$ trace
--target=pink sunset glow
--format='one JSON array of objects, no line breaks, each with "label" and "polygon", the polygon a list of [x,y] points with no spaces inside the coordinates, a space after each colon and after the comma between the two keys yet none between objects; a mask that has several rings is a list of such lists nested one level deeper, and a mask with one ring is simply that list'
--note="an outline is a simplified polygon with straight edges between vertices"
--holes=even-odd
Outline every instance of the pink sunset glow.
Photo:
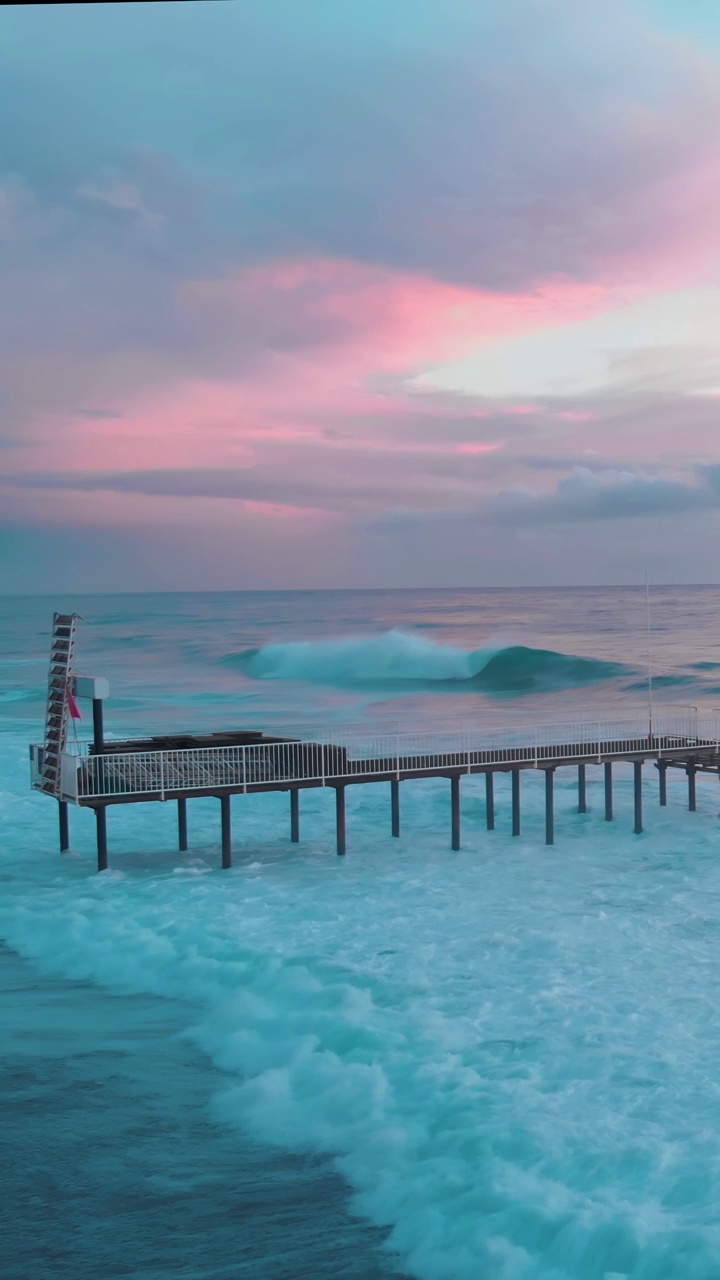
[{"label": "pink sunset glow", "polygon": [[[109,159],[98,161],[92,134],[67,121],[67,154],[53,155],[50,182],[27,141],[28,161],[0,185],[0,231],[13,245],[5,291],[11,317],[0,353],[0,496],[9,534],[52,528],[60,546],[65,530],[135,527],[192,543],[195,561],[215,565],[216,547],[251,549],[258,576],[300,586],[310,547],[330,581],[403,581],[425,516],[438,565],[455,565],[455,517],[474,522],[476,543],[497,546],[493,523],[521,490],[548,501],[522,510],[556,512],[559,525],[577,520],[564,485],[589,470],[613,520],[628,512],[642,533],[642,506],[629,504],[627,481],[687,487],[687,512],[711,509],[710,470],[720,458],[713,396],[720,383],[720,57],[711,43],[670,31],[625,0],[613,5],[613,34],[559,5],[543,30],[523,21],[524,0],[490,7],[497,20],[492,38],[465,33],[462,0],[427,14],[433,37],[415,46],[409,31],[390,34],[347,0],[369,43],[359,63],[344,29],[325,16],[333,51],[319,39],[312,78],[324,103],[346,84],[336,131],[305,94],[306,69],[300,54],[261,111],[248,87],[276,38],[270,15],[255,54],[237,52],[241,4],[201,10],[191,2],[183,10],[226,98],[168,47],[167,73],[187,76],[197,133],[163,115],[162,74],[126,69],[111,89],[96,85],[94,127]],[[80,12],[72,40],[59,29],[55,103],[84,38]],[[134,48],[146,47],[136,13],[107,10],[107,49],[133,31]],[[241,145],[227,145],[227,105],[250,124]],[[403,73],[386,79],[381,51],[398,39]],[[579,530],[574,527],[560,544],[569,576]],[[32,41],[18,38],[27,80],[34,84]],[[523,576],[520,532],[510,576]]]}]

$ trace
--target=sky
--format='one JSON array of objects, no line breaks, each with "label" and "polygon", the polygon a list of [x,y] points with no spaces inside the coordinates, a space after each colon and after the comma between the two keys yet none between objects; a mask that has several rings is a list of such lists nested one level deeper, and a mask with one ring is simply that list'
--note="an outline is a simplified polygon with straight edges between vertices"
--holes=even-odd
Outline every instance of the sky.
[{"label": "sky", "polygon": [[5,7],[0,8],[0,530],[0,592],[549,585],[720,581],[720,5],[710,0],[312,0],[173,0],[157,3]]}]

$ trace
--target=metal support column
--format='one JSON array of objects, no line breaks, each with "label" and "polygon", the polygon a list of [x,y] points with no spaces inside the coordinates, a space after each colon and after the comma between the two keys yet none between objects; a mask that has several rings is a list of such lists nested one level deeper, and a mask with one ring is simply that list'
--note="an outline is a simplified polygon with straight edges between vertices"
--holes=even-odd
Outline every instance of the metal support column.
[{"label": "metal support column", "polygon": [[300,839],[299,816],[299,789],[295,788],[290,791],[290,808],[291,842],[298,843]]},{"label": "metal support column", "polygon": [[336,785],[335,791],[336,795],[336,851],[338,856],[344,856],[346,852],[346,818],[345,795],[345,784]]},{"label": "metal support column", "polygon": [[494,774],[490,772],[485,773],[486,795],[486,824],[487,830],[494,830],[495,826],[494,786]]},{"label": "metal support column", "polygon": [[229,869],[232,865],[232,845],[231,822],[231,799],[230,795],[222,795],[220,798],[221,812],[221,829],[222,865],[222,869]]},{"label": "metal support column", "polygon": [[183,852],[188,850],[187,815],[187,802],[185,798],[178,798],[177,804],[178,816],[178,847],[179,851]]},{"label": "metal support column", "polygon": [[687,766],[688,790],[688,806],[690,811],[696,811],[696,765],[694,761],[690,761]]},{"label": "metal support column", "polygon": [[551,846],[554,842],[554,768],[547,768],[545,771],[545,828],[546,844]]},{"label": "metal support column", "polygon": [[69,819],[68,802],[60,800],[58,805],[59,811],[59,832],[60,854],[64,853],[68,851],[70,846],[69,831]]},{"label": "metal support column", "polygon": [[458,851],[460,848],[461,824],[460,819],[460,778],[458,774],[451,777],[451,847],[453,851]]},{"label": "metal support column", "polygon": [[392,836],[396,838],[400,837],[400,784],[398,779],[392,779],[390,784],[391,788],[391,822]]},{"label": "metal support column", "polygon": [[512,814],[512,837],[520,836],[520,772],[518,768],[511,771],[511,792]]},{"label": "metal support column", "polygon": [[605,820],[610,822],[613,818],[613,789],[612,762],[606,762],[604,766],[604,782]]},{"label": "metal support column", "polygon": [[96,825],[97,847],[97,868],[99,872],[106,870],[108,866],[107,831],[106,820],[106,806],[99,806],[95,808]]},{"label": "metal support column", "polygon": [[642,761],[635,761],[633,765],[634,781],[634,834],[641,834],[643,829],[642,812]]},{"label": "metal support column", "polygon": [[659,803],[661,807],[667,807],[667,776],[668,766],[666,761],[658,760],[659,782]]},{"label": "metal support column", "polygon": [[583,814],[587,813],[586,792],[586,765],[581,763],[578,767],[578,813]]},{"label": "metal support column", "polygon": [[93,729],[93,748],[94,754],[102,754],[104,745],[103,704],[102,699],[92,699]]}]

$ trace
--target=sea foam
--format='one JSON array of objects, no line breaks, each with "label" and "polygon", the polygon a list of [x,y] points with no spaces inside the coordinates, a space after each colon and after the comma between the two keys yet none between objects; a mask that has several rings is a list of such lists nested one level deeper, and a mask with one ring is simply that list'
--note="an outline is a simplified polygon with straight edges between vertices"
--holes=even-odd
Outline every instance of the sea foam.
[{"label": "sea foam", "polygon": [[[602,822],[600,775],[589,770],[590,814],[577,816],[569,774],[558,774],[557,846],[542,847],[542,780],[523,778],[523,837],[509,837],[504,779],[497,782],[498,831],[485,833],[481,779],[463,781],[464,848],[458,856],[448,853],[448,796],[441,780],[404,784],[402,840],[389,838],[388,798],[383,787],[352,788],[348,798],[349,854],[344,861],[331,855],[332,797],[320,792],[303,797],[303,846],[289,846],[284,797],[250,796],[236,802],[237,864],[231,873],[175,875],[217,866],[217,816],[208,801],[191,806],[192,854],[171,853],[172,814],[162,805],[111,815],[111,841],[122,878],[92,875],[90,815],[73,815],[78,862],[57,862],[27,837],[23,813],[44,803],[29,796],[7,813],[1,931],[11,945],[44,969],[127,993],[144,992],[191,1002],[197,1013],[188,1033],[228,1075],[213,1105],[216,1117],[280,1147],[328,1153],[348,1181],[356,1212],[385,1227],[400,1264],[422,1280],[715,1280],[720,1252],[716,1207],[720,1192],[720,1094],[716,1082],[720,1040],[716,993],[720,984],[720,896],[717,885],[715,787],[700,785],[701,814],[684,813],[671,785],[669,810],[648,809],[646,836],[632,837],[630,780],[617,782],[615,825]],[[165,854],[131,854],[164,843]],[[48,844],[53,813],[42,819]]]}]

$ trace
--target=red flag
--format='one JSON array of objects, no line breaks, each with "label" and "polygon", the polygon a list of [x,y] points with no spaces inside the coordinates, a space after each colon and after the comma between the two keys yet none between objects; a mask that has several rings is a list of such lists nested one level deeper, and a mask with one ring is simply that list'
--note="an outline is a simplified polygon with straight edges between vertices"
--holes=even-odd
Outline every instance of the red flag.
[{"label": "red flag", "polygon": [[67,702],[71,718],[75,720],[81,720],[82,716],[76,699],[69,686],[67,687]]}]

